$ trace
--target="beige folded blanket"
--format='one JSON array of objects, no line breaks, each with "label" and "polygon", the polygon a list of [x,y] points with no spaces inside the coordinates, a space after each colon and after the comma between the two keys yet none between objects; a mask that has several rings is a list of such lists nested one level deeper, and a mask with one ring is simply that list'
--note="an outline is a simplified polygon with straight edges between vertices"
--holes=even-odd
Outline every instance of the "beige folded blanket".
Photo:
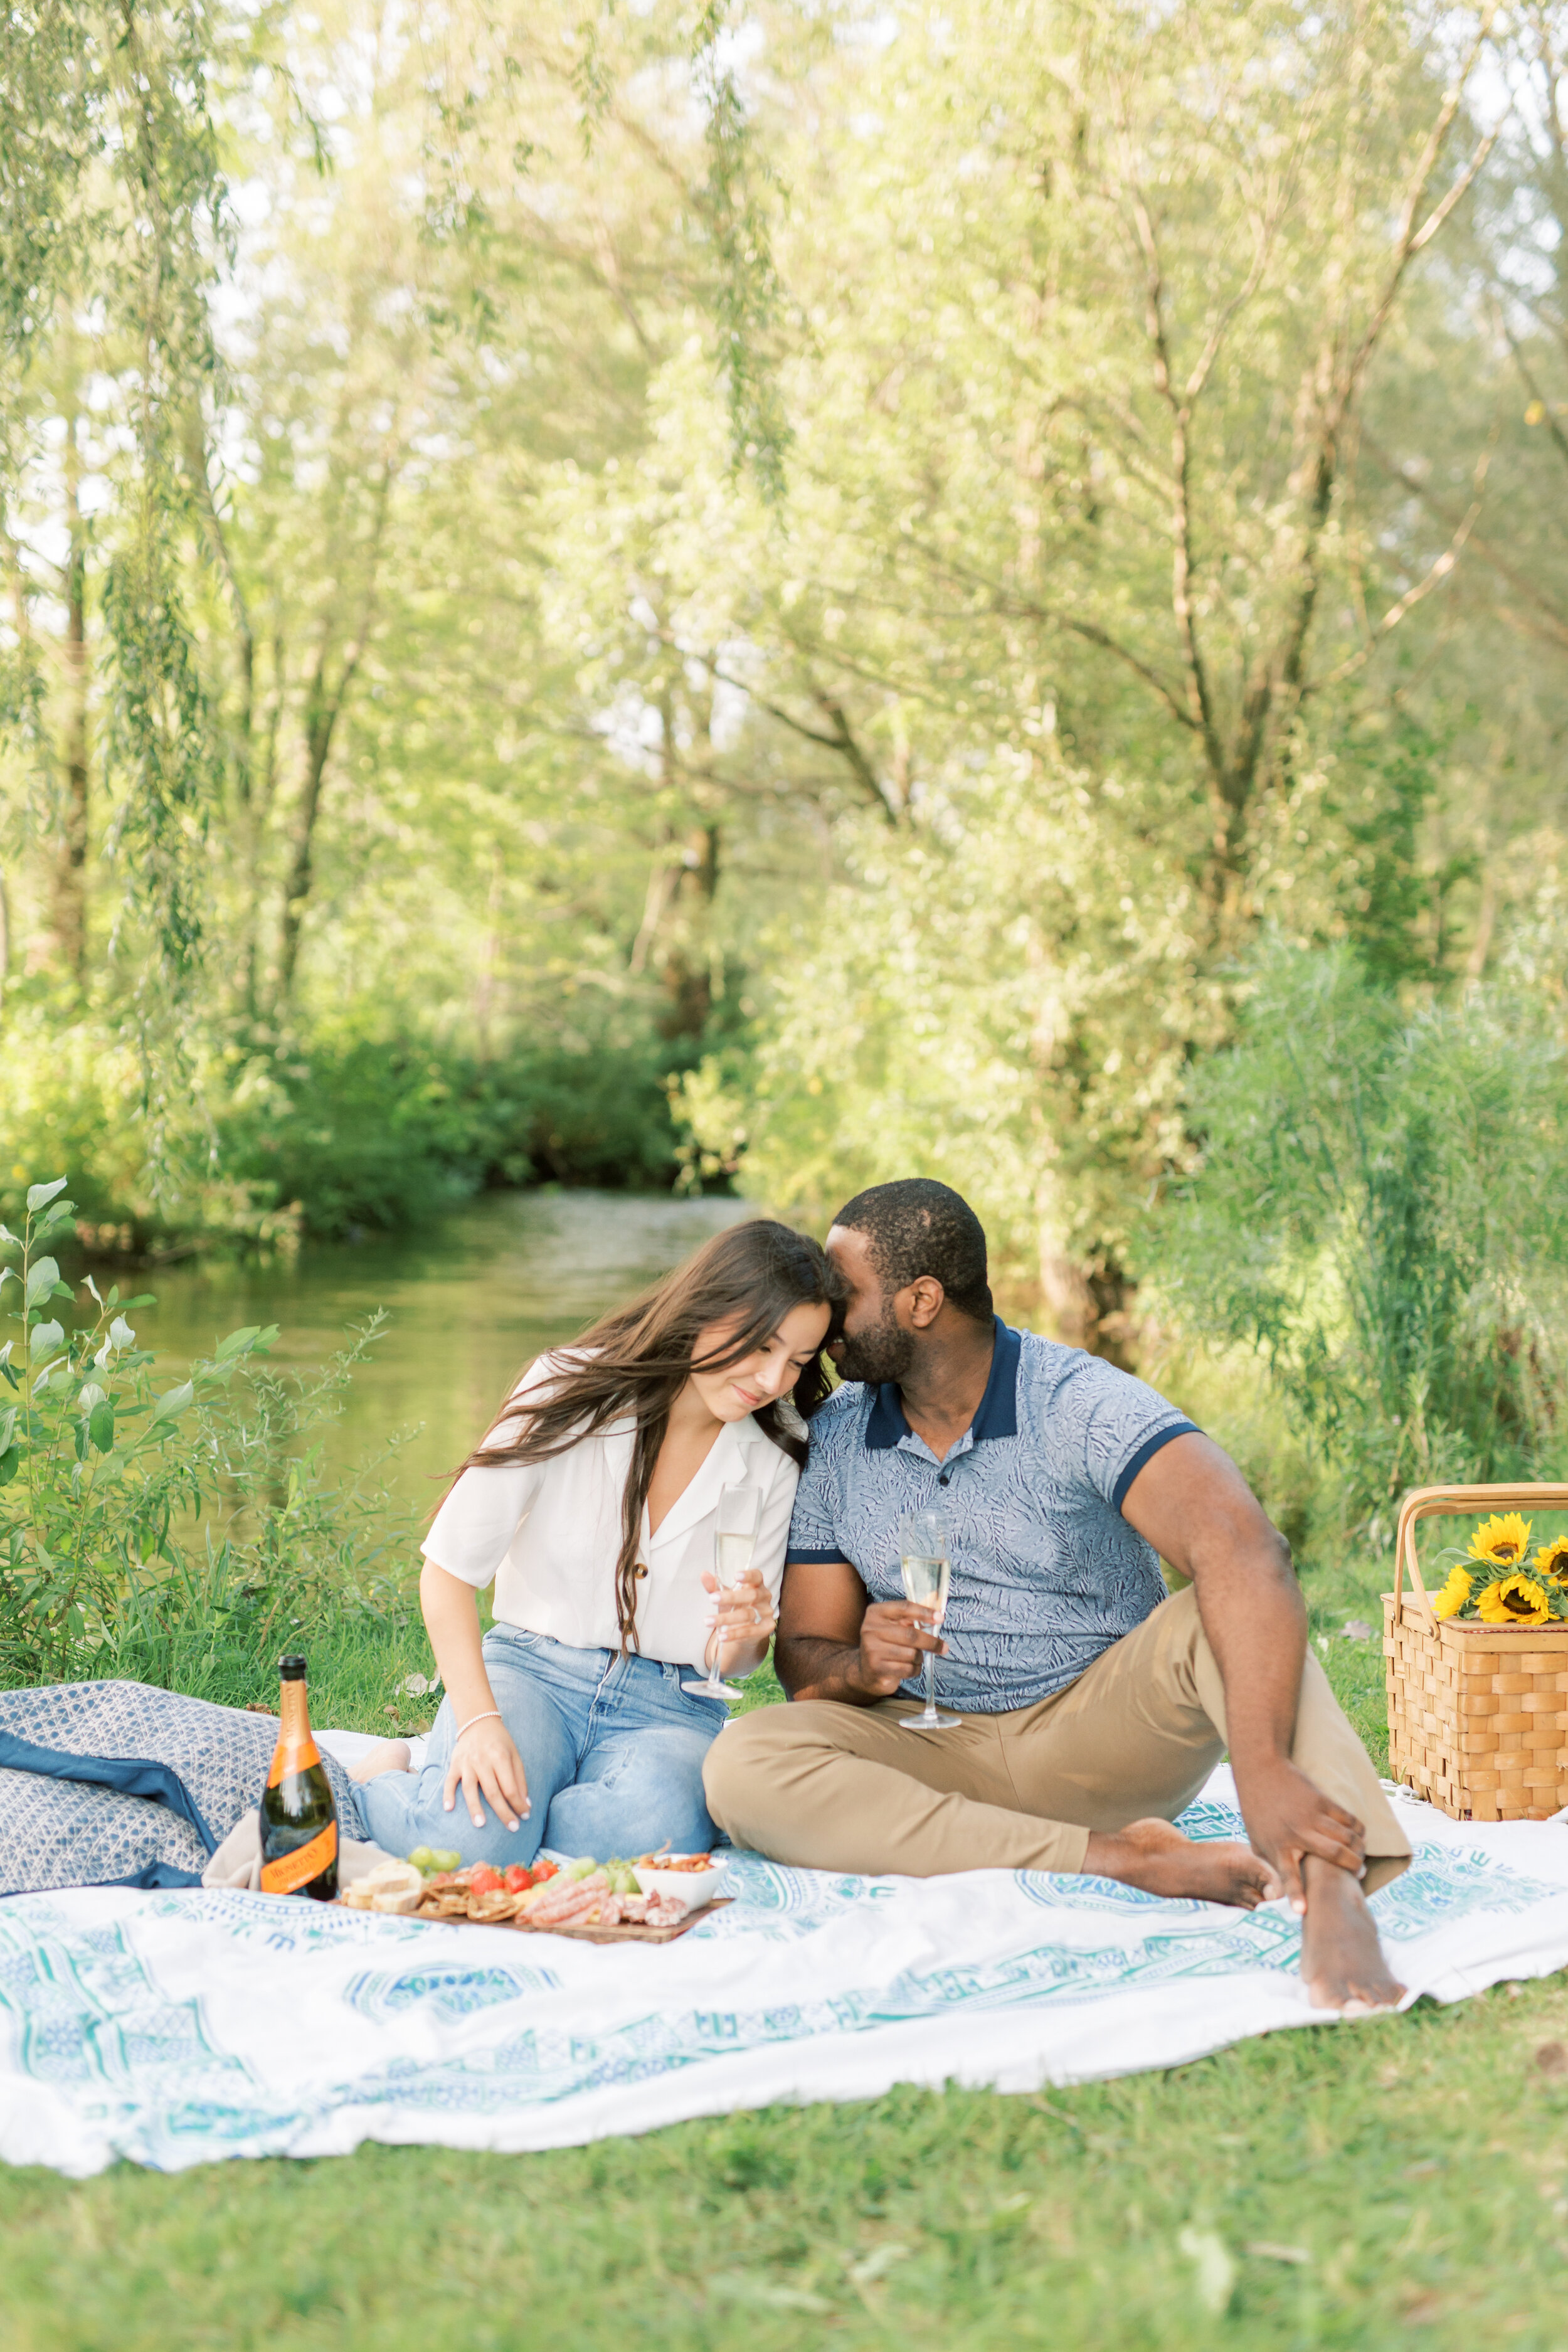
[{"label": "beige folded blanket", "polygon": [[[261,1848],[258,1811],[243,1816],[213,1853],[201,1874],[203,1886],[260,1891]],[[339,1838],[339,1888],[363,1877],[380,1863],[392,1858],[373,1843]]]}]

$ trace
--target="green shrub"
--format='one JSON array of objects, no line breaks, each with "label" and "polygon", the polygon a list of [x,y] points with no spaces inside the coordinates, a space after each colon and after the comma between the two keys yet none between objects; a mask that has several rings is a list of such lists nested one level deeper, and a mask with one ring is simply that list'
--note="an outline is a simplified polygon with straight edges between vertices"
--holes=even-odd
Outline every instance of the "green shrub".
[{"label": "green shrub", "polygon": [[1568,1262],[1568,1190],[1562,1174],[1568,1116],[1568,1057],[1546,997],[1497,989],[1411,1013],[1345,950],[1302,952],[1273,946],[1258,959],[1237,1045],[1201,1066],[1190,1088],[1190,1113],[1205,1144],[1202,1166],[1154,1226],[1153,1258],[1194,1334],[1259,1349],[1295,1418],[1343,1478],[1350,1516],[1363,1518],[1413,1483],[1560,1475],[1568,1449],[1562,1312]]},{"label": "green shrub", "polygon": [[414,1039],[351,1037],[256,1053],[235,1080],[232,1106],[218,1118],[221,1164],[270,1206],[300,1202],[310,1232],[338,1235],[356,1226],[389,1229],[426,1220],[487,1184],[560,1183],[670,1189],[679,1170],[662,1054],[652,1043],[606,1044],[578,1052],[552,1044],[487,1063]]},{"label": "green shrub", "polygon": [[320,1374],[279,1376],[265,1361],[277,1328],[235,1330],[178,1383],[159,1389],[153,1352],[139,1347],[129,1316],[151,1299],[100,1296],[89,1276],[85,1321],[68,1332],[60,1316],[77,1304],[50,1251],[75,1237],[75,1209],[59,1180],[29,1187],[22,1235],[0,1227],[0,1246],[16,1258],[0,1276],[13,1332],[0,1358],[0,1676],[13,1682],[117,1673],[189,1688],[270,1658],[279,1646],[367,1619],[388,1623],[407,1612],[396,1572],[411,1515],[392,1506],[374,1465],[343,1486],[326,1483],[321,1438],[357,1361],[379,1332],[379,1316]]},{"label": "green shrub", "polygon": [[79,1221],[91,1244],[105,1255],[136,1255],[179,1238],[261,1242],[421,1224],[485,1186],[552,1182],[669,1191],[680,1173],[668,1087],[673,1049],[647,1030],[521,1042],[490,1061],[410,1034],[370,1035],[348,1026],[295,1035],[192,1026],[179,1068],[146,1066],[134,1039],[99,1013],[69,1013],[37,994],[8,1006],[0,1048],[0,1097],[6,1105],[6,1136],[0,1156],[0,1214],[17,1222],[32,1167],[71,1165]]}]

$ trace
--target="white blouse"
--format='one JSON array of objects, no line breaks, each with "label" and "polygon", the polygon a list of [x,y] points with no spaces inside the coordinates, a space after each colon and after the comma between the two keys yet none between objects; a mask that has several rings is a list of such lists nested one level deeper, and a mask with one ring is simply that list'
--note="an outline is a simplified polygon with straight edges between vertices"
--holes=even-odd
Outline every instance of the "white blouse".
[{"label": "white blouse", "polygon": [[[614,1575],[622,1540],[622,1504],[633,1451],[636,1420],[627,1414],[546,1463],[465,1469],[443,1502],[421,1547],[426,1559],[477,1589],[494,1583],[494,1619],[578,1648],[619,1649]],[[678,1665],[699,1665],[709,1639],[710,1596],[700,1580],[714,1566],[716,1503],[722,1486],[744,1484],[761,1490],[760,1532],[752,1564],[777,1603],[798,1469],[750,1416],[723,1426],[696,1475],[651,1535],[645,1504],[640,1559],[649,1571],[637,1585],[637,1634],[642,1655]],[[488,1444],[501,1442],[517,1428],[510,1407],[547,1384],[561,1359],[545,1356],[530,1368]]]}]

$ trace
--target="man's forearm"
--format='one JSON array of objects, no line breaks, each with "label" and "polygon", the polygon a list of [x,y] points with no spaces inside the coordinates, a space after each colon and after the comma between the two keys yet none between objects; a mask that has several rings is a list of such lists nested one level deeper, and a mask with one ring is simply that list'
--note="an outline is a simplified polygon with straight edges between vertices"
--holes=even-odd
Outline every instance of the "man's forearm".
[{"label": "man's forearm", "polygon": [[1307,1610],[1281,1539],[1279,1553],[1261,1575],[1258,1560],[1217,1562],[1196,1580],[1199,1611],[1225,1686],[1227,1740],[1234,1766],[1244,1775],[1250,1767],[1289,1755],[1294,1737],[1307,1636]]},{"label": "man's forearm", "polygon": [[858,1644],[845,1644],[820,1637],[796,1634],[787,1637],[780,1636],[775,1643],[774,1662],[779,1680],[792,1699],[829,1699],[854,1705],[869,1705],[873,1696],[858,1682],[861,1656]]}]

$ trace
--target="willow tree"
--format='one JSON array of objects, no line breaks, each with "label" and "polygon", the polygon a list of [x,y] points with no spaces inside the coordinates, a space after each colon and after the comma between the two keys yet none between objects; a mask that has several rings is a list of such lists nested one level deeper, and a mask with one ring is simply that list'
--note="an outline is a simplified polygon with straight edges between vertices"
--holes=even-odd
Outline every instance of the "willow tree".
[{"label": "willow tree", "polygon": [[[178,986],[190,971],[201,934],[199,846],[215,772],[183,564],[191,503],[183,465],[184,422],[194,391],[213,366],[205,296],[226,243],[225,186],[209,95],[211,79],[238,66],[253,33],[245,13],[195,1],[54,0],[8,9],[0,26],[1,139],[6,157],[0,229],[0,341],[5,553],[12,595],[7,710],[32,753],[26,822],[57,840],[55,929],[66,964],[78,978],[85,968],[89,806],[86,635],[90,605],[103,634],[97,824],[120,877],[119,913],[151,933],[161,982]],[[89,529],[80,500],[85,443],[94,437],[108,502]],[[62,740],[52,740],[47,688],[51,650],[64,678]],[[52,572],[46,544],[49,506],[65,509],[67,548]],[[64,607],[63,642],[49,647],[47,613]]]}]

